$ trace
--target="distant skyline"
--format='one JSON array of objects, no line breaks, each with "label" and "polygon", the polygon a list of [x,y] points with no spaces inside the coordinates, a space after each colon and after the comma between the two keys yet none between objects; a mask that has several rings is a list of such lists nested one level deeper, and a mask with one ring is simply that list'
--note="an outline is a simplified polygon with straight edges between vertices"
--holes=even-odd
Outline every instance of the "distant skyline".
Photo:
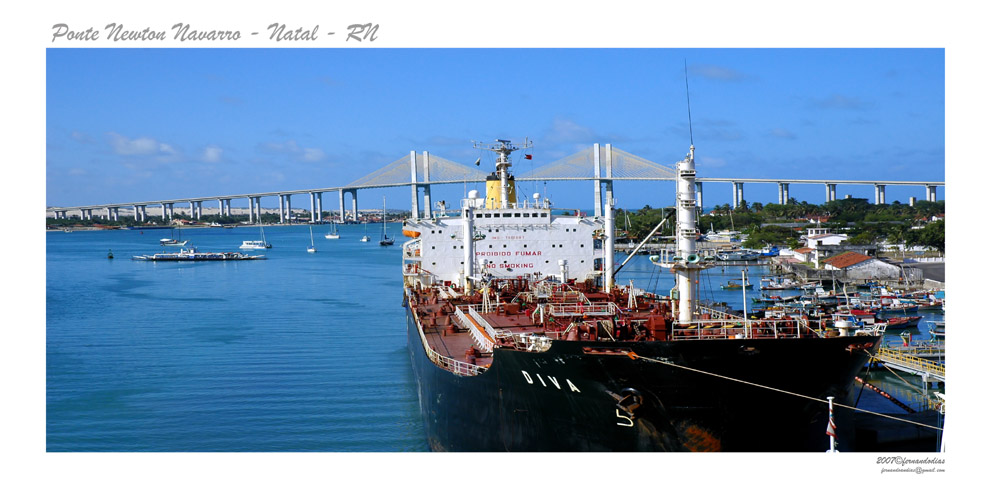
[{"label": "distant skyline", "polygon": [[[519,175],[600,142],[662,164],[672,165],[688,152],[689,138],[683,65],[687,65],[698,176],[703,177],[870,179],[944,181],[944,51],[940,49],[122,49],[49,49],[46,53],[46,204],[64,206],[343,186],[406,155],[423,151],[469,166],[480,156],[470,141],[502,138],[534,140],[533,160],[514,162]],[[675,192],[672,182],[618,182],[615,188],[620,208],[670,205]],[[591,183],[553,183],[521,186],[521,192],[546,191],[558,207],[591,207]],[[359,192],[360,209],[376,208],[387,195],[390,209],[409,206],[409,187]],[[776,185],[746,184],[745,199],[750,202],[777,202]],[[703,192],[706,207],[731,202],[731,185],[707,184]],[[792,184],[790,196],[813,203],[824,202],[824,186]],[[888,186],[886,200],[926,199],[923,188]],[[434,187],[433,198],[453,201],[463,195],[465,185]],[[871,186],[838,186],[838,194],[873,199]],[[324,210],[337,208],[336,197],[324,196]],[[295,196],[293,206],[310,208],[306,196]],[[263,206],[276,206],[277,198],[263,199]]]}]

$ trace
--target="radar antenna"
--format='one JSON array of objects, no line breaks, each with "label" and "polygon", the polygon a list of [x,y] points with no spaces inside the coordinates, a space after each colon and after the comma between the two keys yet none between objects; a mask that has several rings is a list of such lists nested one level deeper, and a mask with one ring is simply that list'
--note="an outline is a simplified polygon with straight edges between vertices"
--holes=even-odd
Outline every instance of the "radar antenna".
[{"label": "radar antenna", "polygon": [[690,139],[690,145],[694,144],[692,131],[691,112],[689,93],[688,79],[687,74],[687,64],[684,58],[684,71],[686,91],[687,105],[689,127]]}]

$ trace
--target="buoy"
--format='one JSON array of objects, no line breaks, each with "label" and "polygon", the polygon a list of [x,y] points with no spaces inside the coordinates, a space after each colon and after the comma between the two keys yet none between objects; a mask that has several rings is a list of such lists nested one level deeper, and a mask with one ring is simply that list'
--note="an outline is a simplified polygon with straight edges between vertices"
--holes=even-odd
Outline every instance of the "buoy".
[{"label": "buoy", "polygon": [[108,250],[108,253],[107,258],[109,259],[113,259],[114,257],[112,250]]}]

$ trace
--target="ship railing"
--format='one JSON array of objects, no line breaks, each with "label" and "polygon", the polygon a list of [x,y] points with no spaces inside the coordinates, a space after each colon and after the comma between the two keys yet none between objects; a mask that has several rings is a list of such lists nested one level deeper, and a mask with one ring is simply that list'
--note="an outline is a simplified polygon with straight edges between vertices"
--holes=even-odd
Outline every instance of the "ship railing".
[{"label": "ship railing", "polygon": [[[472,305],[462,305],[455,308],[455,313],[460,323],[468,329],[470,335],[476,344],[485,352],[492,352],[494,348],[494,342],[492,339],[497,338],[497,329],[493,328],[489,323],[485,321]],[[480,324],[486,331],[480,330]]]},{"label": "ship railing", "polygon": [[703,306],[699,306],[700,313],[709,314],[711,319],[720,320],[729,320],[742,321],[745,319],[741,316],[739,316],[728,313],[727,312],[714,309]]},{"label": "ship railing", "polygon": [[466,376],[478,375],[486,371],[486,367],[463,362],[441,355],[429,347],[426,349],[428,357],[438,366],[455,374]]},{"label": "ship railing", "polygon": [[798,338],[802,335],[802,325],[798,319],[763,320],[724,319],[726,320],[712,319],[708,320],[701,320],[690,323],[673,325],[672,340],[700,340],[723,339],[775,339]]},{"label": "ship railing", "polygon": [[421,338],[421,342],[429,359],[436,365],[446,370],[459,375],[467,376],[478,375],[486,371],[487,367],[467,363],[444,356],[432,349],[424,334],[421,324],[417,321],[418,332]]},{"label": "ship railing", "polygon": [[618,313],[618,309],[615,303],[610,302],[604,303],[547,303],[541,304],[535,312],[536,315],[561,317],[566,316],[613,316]]}]

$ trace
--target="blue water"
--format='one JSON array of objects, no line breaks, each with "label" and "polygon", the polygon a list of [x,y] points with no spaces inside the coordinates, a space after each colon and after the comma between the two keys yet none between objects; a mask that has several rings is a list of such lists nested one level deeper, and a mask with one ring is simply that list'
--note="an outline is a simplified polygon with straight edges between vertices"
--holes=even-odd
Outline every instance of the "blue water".
[{"label": "blue water", "polygon": [[[306,253],[310,238],[307,226],[265,228],[265,236],[273,245],[264,261],[182,263],[132,261],[129,256],[162,251],[157,239],[168,236],[168,230],[84,231],[47,234],[47,450],[54,451],[427,451],[407,350],[399,266],[400,246],[379,247],[377,230],[369,243],[359,242],[364,226],[339,226],[340,240],[324,240],[325,227],[315,227],[316,254]],[[246,239],[258,239],[258,228],[184,230],[182,236],[203,251],[233,251]],[[390,234],[398,235],[399,225],[390,225]],[[111,249],[116,259],[105,258]]]},{"label": "blue water", "polygon": [[[400,270],[401,239],[392,247],[378,246],[378,228],[370,228],[372,242],[360,243],[365,226],[338,226],[341,240],[323,239],[328,227],[314,226],[316,254],[305,252],[311,237],[307,226],[267,227],[264,235],[273,245],[264,261],[218,262],[149,262],[129,260],[131,256],[162,251],[157,241],[170,233],[162,230],[48,232],[47,237],[46,427],[48,451],[428,451],[407,350]],[[258,228],[184,230],[181,236],[203,251],[235,251],[243,239],[259,239]],[[667,295],[674,278],[638,255],[618,276],[618,281]],[[706,270],[700,278],[703,298],[724,302],[738,310],[743,304],[742,292],[720,290],[719,285],[740,277],[740,267],[717,267]],[[756,284],[766,268],[751,266],[750,280]],[[399,224],[390,224],[389,234],[399,236]],[[116,259],[105,258],[111,249]]]}]

